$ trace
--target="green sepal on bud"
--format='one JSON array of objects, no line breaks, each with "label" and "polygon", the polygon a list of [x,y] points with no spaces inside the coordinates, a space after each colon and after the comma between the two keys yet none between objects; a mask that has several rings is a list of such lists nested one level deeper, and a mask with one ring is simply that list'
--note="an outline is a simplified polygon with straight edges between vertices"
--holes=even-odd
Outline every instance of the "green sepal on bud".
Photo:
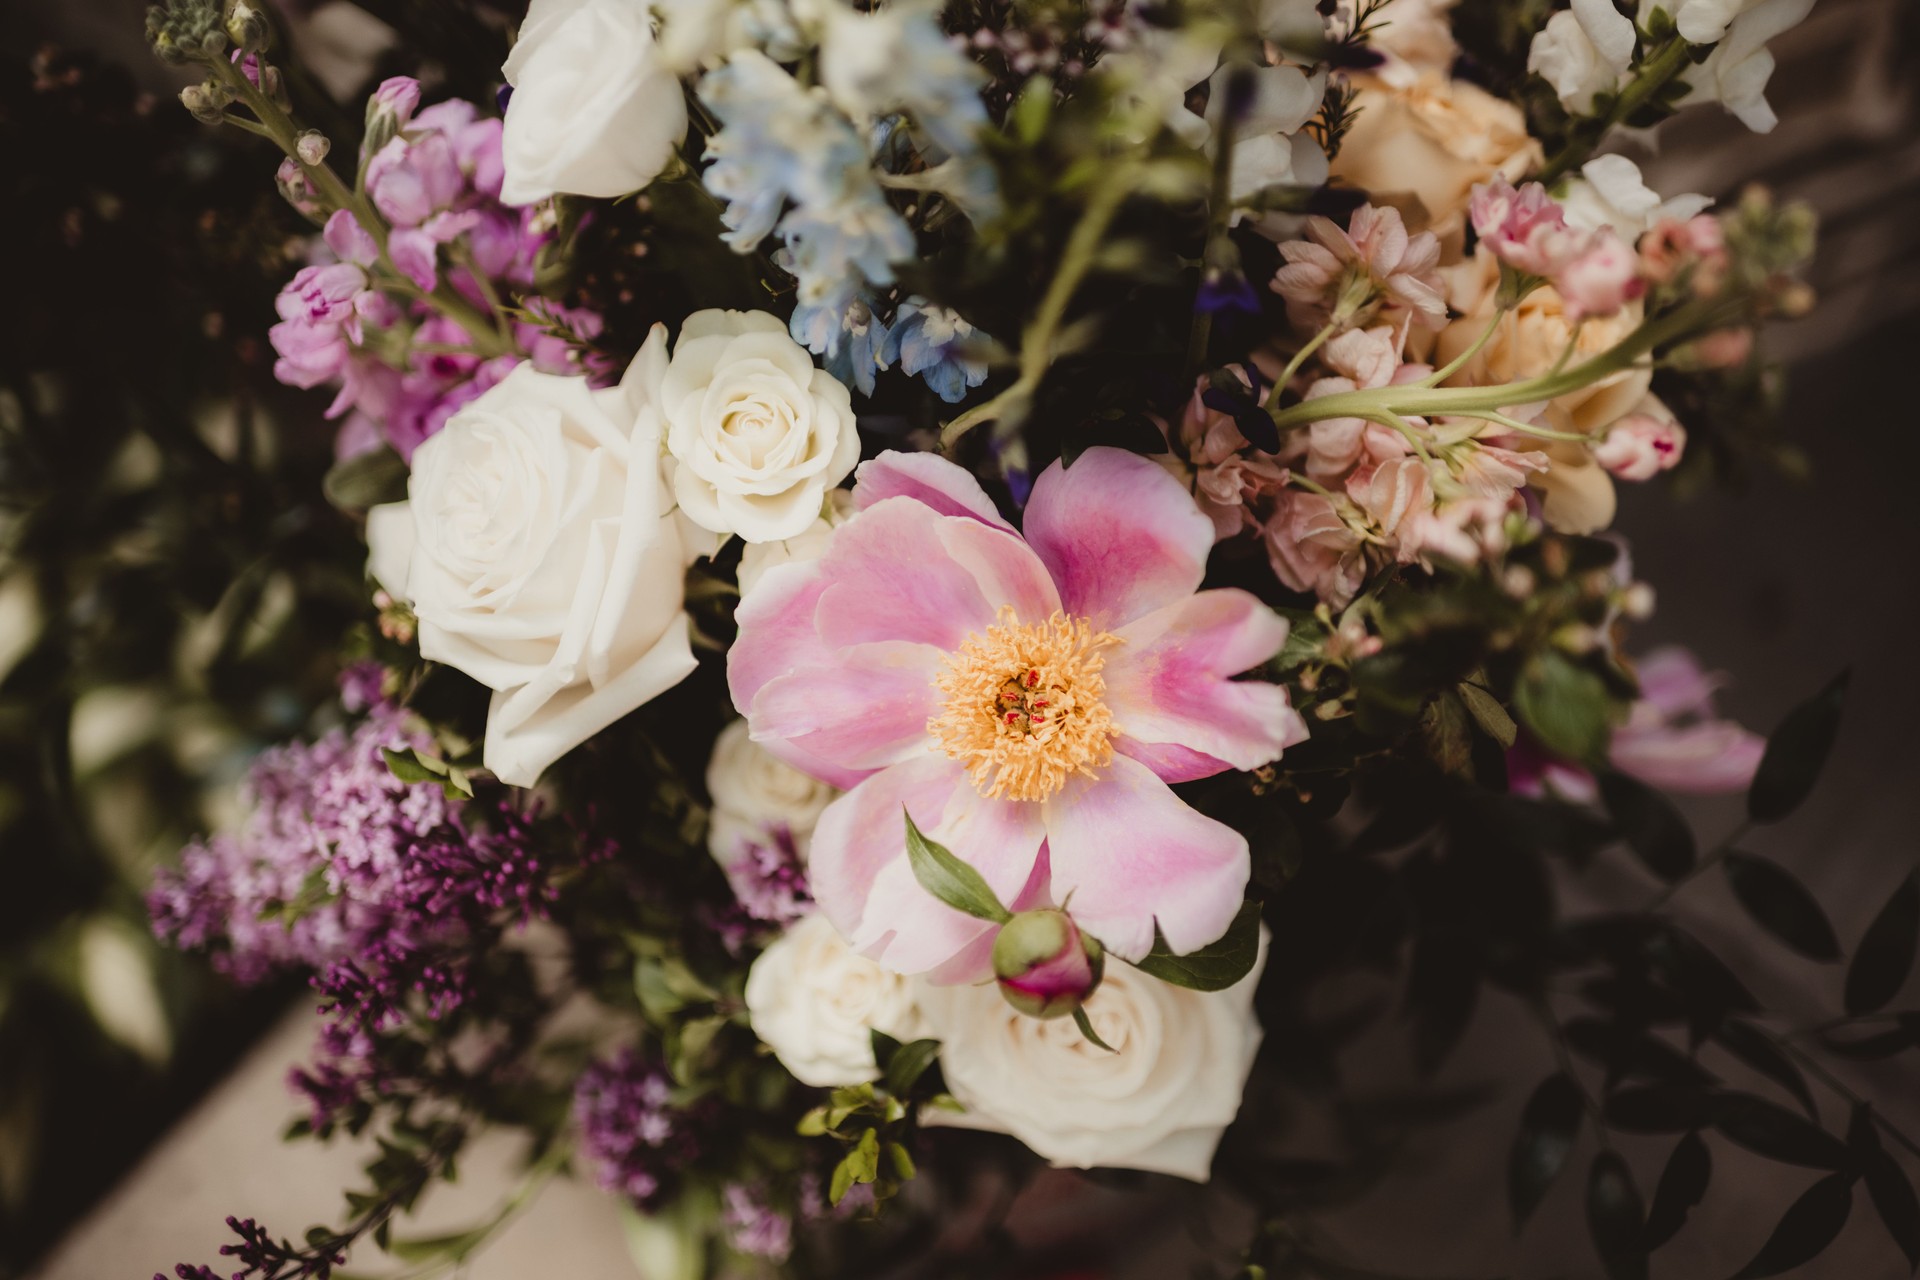
[{"label": "green sepal on bud", "polygon": [[168,65],[180,65],[193,61],[208,62],[223,56],[228,40],[220,5],[216,0],[169,0],[165,5],[155,4],[148,9],[145,26],[147,37],[157,56]]},{"label": "green sepal on bud", "polygon": [[267,47],[271,33],[271,27],[265,13],[247,0],[238,0],[228,13],[225,24],[225,31],[233,46],[245,53],[258,53]]},{"label": "green sepal on bud", "polygon": [[1067,913],[1056,908],[1017,913],[1003,925],[992,948],[992,965],[1002,996],[1021,1013],[1047,1020],[1077,1013],[1099,986],[1104,972],[1104,950],[1097,940],[1082,932]]}]

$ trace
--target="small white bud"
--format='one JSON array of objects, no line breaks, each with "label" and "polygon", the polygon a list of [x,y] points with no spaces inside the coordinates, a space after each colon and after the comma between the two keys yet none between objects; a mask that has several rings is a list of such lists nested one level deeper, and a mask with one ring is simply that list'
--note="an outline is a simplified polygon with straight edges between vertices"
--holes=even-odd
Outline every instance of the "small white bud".
[{"label": "small white bud", "polygon": [[331,143],[328,138],[318,130],[309,129],[300,135],[296,143],[296,151],[302,163],[311,166],[316,166],[322,163],[329,152]]}]

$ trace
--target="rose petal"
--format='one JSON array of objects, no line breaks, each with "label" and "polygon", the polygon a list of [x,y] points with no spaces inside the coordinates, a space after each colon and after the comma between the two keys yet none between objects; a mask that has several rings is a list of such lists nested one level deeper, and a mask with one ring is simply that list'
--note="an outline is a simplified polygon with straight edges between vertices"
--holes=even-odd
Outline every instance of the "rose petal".
[{"label": "rose petal", "polygon": [[1178,480],[1152,461],[1123,450],[1102,447],[1086,450],[1069,469],[1055,462],[1037,478],[1025,515],[1026,539],[1053,575],[1069,615],[1092,618],[1097,627],[1110,630],[1191,595],[1199,587],[1214,539],[1213,524]]},{"label": "rose petal", "polygon": [[1283,647],[1288,631],[1286,621],[1246,591],[1213,589],[1157,611],[1123,628],[1106,666],[1107,702],[1122,740],[1115,745],[1152,768],[1166,782],[1182,782],[1233,769],[1250,770],[1278,758],[1284,748],[1307,738],[1307,729],[1282,686],[1255,680],[1240,681],[1229,678],[1268,660]]},{"label": "rose petal", "polygon": [[1052,868],[1052,893],[1057,901],[1069,901],[1073,918],[1110,950],[1126,959],[1137,960],[1153,948],[1156,922],[1169,947],[1178,954],[1196,950],[1221,937],[1239,909],[1251,868],[1247,842],[1238,832],[1193,810],[1144,764],[1118,754],[1097,779],[1077,777],[1043,806]]}]

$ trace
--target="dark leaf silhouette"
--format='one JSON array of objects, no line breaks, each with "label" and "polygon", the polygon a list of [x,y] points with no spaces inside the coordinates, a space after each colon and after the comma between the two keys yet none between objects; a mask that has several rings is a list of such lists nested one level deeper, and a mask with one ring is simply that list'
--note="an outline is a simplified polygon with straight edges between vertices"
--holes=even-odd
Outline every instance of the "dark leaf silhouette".
[{"label": "dark leaf silhouette", "polygon": [[1816,782],[1836,738],[1851,670],[1844,670],[1817,694],[1791,711],[1771,735],[1748,793],[1748,814],[1755,822],[1777,822],[1792,813],[1805,799]]},{"label": "dark leaf silhouette", "polygon": [[1790,1058],[1759,1030],[1748,1023],[1728,1018],[1714,1030],[1714,1040],[1746,1065],[1775,1081],[1793,1095],[1809,1118],[1817,1122],[1818,1116],[1814,1101],[1800,1069]]},{"label": "dark leaf silhouette", "polygon": [[1424,1075],[1435,1071],[1464,1033],[1477,1001],[1480,978],[1479,958],[1476,947],[1459,938],[1428,936],[1416,940],[1404,996],[1404,1007],[1412,1022],[1413,1057],[1416,1068]]},{"label": "dark leaf silhouette", "polygon": [[1576,1139],[1584,1107],[1578,1086],[1563,1072],[1548,1076],[1534,1091],[1523,1111],[1509,1161],[1509,1195],[1516,1231],[1530,1217],[1560,1172]]},{"label": "dark leaf silhouette", "polygon": [[1831,961],[1839,959],[1841,953],[1837,938],[1820,904],[1792,874],[1767,858],[1737,851],[1728,854],[1723,867],[1736,898],[1755,921],[1789,947],[1812,960]]},{"label": "dark leaf silhouette", "polygon": [[1814,1259],[1836,1238],[1846,1222],[1852,1203],[1852,1179],[1845,1174],[1833,1174],[1815,1183],[1789,1208],[1757,1255],[1732,1280],[1755,1280],[1780,1274]]},{"label": "dark leaf silhouette", "polygon": [[1603,1150],[1595,1155],[1590,1169],[1586,1202],[1588,1225],[1598,1255],[1609,1280],[1646,1280],[1649,1270],[1641,1199],[1625,1161],[1615,1151]]},{"label": "dark leaf silhouette", "polygon": [[1671,882],[1692,869],[1696,858],[1696,843],[1690,827],[1668,797],[1628,775],[1604,771],[1598,779],[1602,798],[1622,838],[1641,861],[1661,879]]},{"label": "dark leaf silhouette", "polygon": [[1737,1092],[1725,1092],[1714,1097],[1712,1111],[1714,1127],[1729,1139],[1753,1152],[1781,1162],[1836,1170],[1850,1168],[1854,1162],[1844,1143],[1804,1117],[1759,1096]]},{"label": "dark leaf silhouette", "polygon": [[1647,1218],[1644,1244],[1649,1251],[1656,1250],[1673,1238],[1683,1226],[1693,1208],[1701,1202],[1708,1187],[1712,1168],[1710,1152],[1700,1134],[1694,1130],[1682,1137],[1671,1153],[1656,1190]]},{"label": "dark leaf silhouette", "polygon": [[1870,1108],[1861,1103],[1854,1108],[1847,1141],[1861,1162],[1864,1179],[1877,1214],[1888,1232],[1909,1262],[1910,1272],[1920,1264],[1920,1202],[1911,1183],[1898,1163],[1881,1145]]},{"label": "dark leaf silhouette", "polygon": [[1633,1085],[1617,1090],[1606,1099],[1603,1112],[1607,1124],[1612,1128],[1635,1133],[1675,1133],[1694,1129],[1705,1121],[1707,1096],[1698,1089],[1664,1084]]},{"label": "dark leaf silhouette", "polygon": [[1912,967],[1920,934],[1920,872],[1909,872],[1862,937],[1848,970],[1845,987],[1845,1009],[1852,1015],[1879,1010],[1892,1000],[1904,983]]}]

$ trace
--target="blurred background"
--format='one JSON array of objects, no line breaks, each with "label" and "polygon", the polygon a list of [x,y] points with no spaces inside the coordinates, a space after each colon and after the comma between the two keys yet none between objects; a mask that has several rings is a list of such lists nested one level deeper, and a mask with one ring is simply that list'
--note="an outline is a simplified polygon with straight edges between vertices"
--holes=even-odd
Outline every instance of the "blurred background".
[{"label": "blurred background", "polygon": [[[301,998],[300,984],[242,993],[150,939],[142,898],[154,868],[222,818],[235,779],[258,748],[300,732],[330,690],[341,641],[363,608],[354,532],[320,495],[333,437],[320,400],[275,385],[264,337],[297,222],[274,192],[265,144],[198,126],[172,99],[178,85],[145,51],[135,0],[0,0],[0,218],[13,289],[0,354],[0,1278],[27,1274],[71,1233],[59,1274],[83,1275],[88,1218],[158,1143],[162,1151],[114,1202],[116,1217],[175,1149],[193,1148],[194,1168],[254,1159],[293,1110],[277,1078],[304,1043],[304,1027],[285,1029],[223,1087],[230,1070]],[[1620,523],[1661,603],[1641,645],[1678,640],[1733,677],[1724,706],[1760,732],[1847,661],[1856,665],[1855,699],[1828,777],[1806,810],[1757,848],[1794,869],[1826,905],[1843,938],[1854,938],[1920,849],[1920,666],[1912,658],[1920,545],[1920,438],[1903,391],[1920,349],[1920,7],[1903,0],[1821,0],[1808,22],[1775,44],[1777,131],[1756,137],[1716,111],[1683,114],[1637,155],[1656,189],[1730,195],[1752,180],[1813,204],[1823,219],[1815,312],[1770,333],[1771,353],[1790,367],[1782,421],[1804,457],[1804,477],[1761,474],[1678,501],[1651,486],[1627,492]],[[501,33],[452,0],[287,4],[294,40],[318,83],[293,86],[304,103],[351,102],[394,44],[441,50]],[[1497,1195],[1511,1115],[1417,1161],[1392,1189],[1408,1216],[1457,1237],[1476,1219],[1504,1240],[1499,1214],[1447,1198],[1447,1186]],[[292,1197],[309,1219],[327,1215],[352,1160],[312,1160]],[[1799,969],[1776,977],[1813,1007],[1829,1002],[1839,975]],[[1884,1253],[1828,1255],[1820,1275],[1872,1276]],[[1861,1083],[1917,1105],[1894,1067],[1867,1065]],[[1454,1070],[1487,1073],[1501,1064],[1498,1031]],[[1710,936],[1719,902],[1706,890],[1688,904]],[[167,1137],[188,1108],[215,1090],[215,1110]],[[565,1216],[538,1240],[582,1242]],[[1416,1266],[1426,1249],[1410,1229],[1402,1250]],[[1776,951],[1745,957],[1760,972],[1781,965]],[[209,1198],[205,1239],[229,1209]],[[1706,831],[1726,820],[1710,805],[1699,813]]]}]

